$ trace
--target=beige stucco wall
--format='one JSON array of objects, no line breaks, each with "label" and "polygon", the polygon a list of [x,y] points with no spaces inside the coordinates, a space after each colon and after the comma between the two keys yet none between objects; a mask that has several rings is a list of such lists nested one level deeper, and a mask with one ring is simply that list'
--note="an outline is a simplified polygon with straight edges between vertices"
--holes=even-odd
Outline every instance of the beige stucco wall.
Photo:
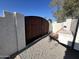
[{"label": "beige stucco wall", "polygon": [[2,17],[0,17],[0,57],[7,57],[12,54],[15,53],[15,52],[20,50],[24,48],[25,46],[25,33],[24,29],[25,31],[24,20],[24,16],[20,14],[16,13],[17,14],[13,13],[4,11],[4,16]]}]

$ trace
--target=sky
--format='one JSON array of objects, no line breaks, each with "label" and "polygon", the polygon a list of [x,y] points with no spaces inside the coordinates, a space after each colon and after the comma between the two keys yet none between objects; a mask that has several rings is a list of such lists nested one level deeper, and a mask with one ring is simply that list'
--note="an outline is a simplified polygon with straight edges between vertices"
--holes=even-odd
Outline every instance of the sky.
[{"label": "sky", "polygon": [[51,0],[0,0],[0,16],[4,15],[3,14],[3,10],[13,12],[17,12],[22,14],[26,16],[40,16],[44,18],[48,19],[51,18],[49,19],[55,20],[53,13],[56,9],[57,8],[50,8],[49,6],[49,2],[50,4]]}]

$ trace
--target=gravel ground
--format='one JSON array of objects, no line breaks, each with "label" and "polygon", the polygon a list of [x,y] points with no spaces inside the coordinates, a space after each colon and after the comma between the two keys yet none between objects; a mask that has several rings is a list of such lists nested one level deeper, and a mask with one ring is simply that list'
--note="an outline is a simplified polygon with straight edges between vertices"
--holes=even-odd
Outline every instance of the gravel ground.
[{"label": "gravel ground", "polygon": [[[31,46],[31,47],[27,49],[23,52],[20,54],[20,56],[21,58],[19,59],[79,59],[79,52],[73,51],[75,50],[68,49],[65,47],[56,42],[57,41],[51,40],[52,41],[48,40],[51,38],[48,36],[44,38],[35,44]],[[17,59],[18,59],[18,58],[17,57]]]}]

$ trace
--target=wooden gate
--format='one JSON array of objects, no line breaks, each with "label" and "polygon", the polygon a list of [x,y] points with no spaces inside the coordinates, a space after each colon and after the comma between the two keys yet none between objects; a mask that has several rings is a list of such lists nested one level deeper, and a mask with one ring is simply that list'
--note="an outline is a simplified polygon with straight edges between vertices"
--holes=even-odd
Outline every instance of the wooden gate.
[{"label": "wooden gate", "polygon": [[25,16],[25,33],[26,41],[26,45],[30,43],[36,39],[48,33],[49,29],[49,24],[47,20],[41,17],[35,16]]}]

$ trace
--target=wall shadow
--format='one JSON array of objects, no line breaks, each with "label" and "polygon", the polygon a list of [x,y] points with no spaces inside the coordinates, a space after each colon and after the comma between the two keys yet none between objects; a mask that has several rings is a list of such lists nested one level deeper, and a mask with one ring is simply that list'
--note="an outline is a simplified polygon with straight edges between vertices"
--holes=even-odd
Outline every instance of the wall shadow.
[{"label": "wall shadow", "polygon": [[51,32],[49,35],[49,39],[50,37],[49,42],[51,42],[53,40],[59,43],[60,44],[61,44],[58,39],[58,34],[52,35],[55,34]]},{"label": "wall shadow", "polygon": [[[67,48],[65,52],[64,58],[62,59],[79,59],[79,51],[75,50],[68,46],[67,47]],[[71,44],[73,42],[68,42],[68,44]],[[78,45],[79,45],[78,43],[74,43]]]},{"label": "wall shadow", "polygon": [[41,40],[49,35],[51,33],[48,33],[42,36],[37,39],[33,38],[35,40],[31,41],[32,42],[26,45],[26,49],[30,48],[32,46]]}]

